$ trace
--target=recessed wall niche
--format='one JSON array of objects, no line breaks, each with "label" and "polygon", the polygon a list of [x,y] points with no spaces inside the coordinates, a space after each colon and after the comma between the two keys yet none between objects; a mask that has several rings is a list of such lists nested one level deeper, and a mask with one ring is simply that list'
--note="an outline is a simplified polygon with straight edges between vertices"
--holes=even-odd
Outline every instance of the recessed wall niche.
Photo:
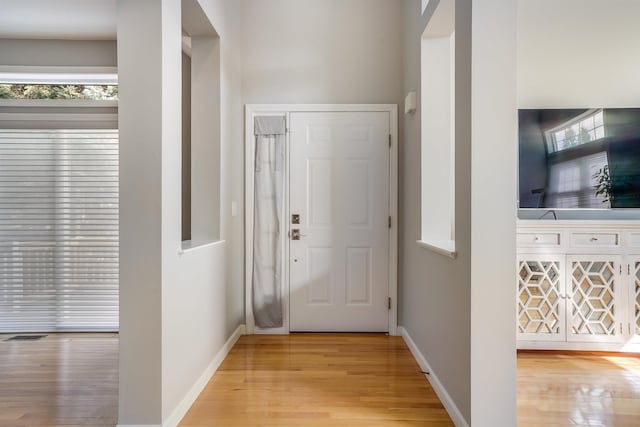
[{"label": "recessed wall niche", "polygon": [[[221,131],[220,48],[219,36],[196,0],[182,0],[183,52],[183,72],[188,72],[190,76],[183,76],[183,90],[188,90],[190,94],[183,94],[183,158],[182,165],[183,169],[182,202],[182,231],[183,249],[209,243],[220,239],[220,175],[221,171],[220,158]],[[190,103],[187,108],[184,103]]]},{"label": "recessed wall niche", "polygon": [[454,102],[455,90],[455,6],[453,0],[442,0],[429,21],[421,38],[421,232],[420,241],[430,247],[451,256],[455,255],[455,106]]}]

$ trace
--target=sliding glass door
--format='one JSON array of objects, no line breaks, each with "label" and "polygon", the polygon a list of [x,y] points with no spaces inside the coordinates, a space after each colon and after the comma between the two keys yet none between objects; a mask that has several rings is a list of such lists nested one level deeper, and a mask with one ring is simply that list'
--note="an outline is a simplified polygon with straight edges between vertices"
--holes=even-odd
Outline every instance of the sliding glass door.
[{"label": "sliding glass door", "polygon": [[110,129],[0,129],[0,332],[97,331],[115,331],[118,327],[118,131]]}]

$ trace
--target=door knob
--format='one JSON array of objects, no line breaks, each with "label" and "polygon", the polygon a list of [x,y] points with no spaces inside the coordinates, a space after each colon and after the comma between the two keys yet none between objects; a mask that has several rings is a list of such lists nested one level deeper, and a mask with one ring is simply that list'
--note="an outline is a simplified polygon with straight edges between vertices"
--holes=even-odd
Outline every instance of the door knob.
[{"label": "door knob", "polygon": [[305,237],[308,235],[300,233],[300,229],[291,229],[290,234],[291,241],[292,240],[300,240],[301,237]]}]

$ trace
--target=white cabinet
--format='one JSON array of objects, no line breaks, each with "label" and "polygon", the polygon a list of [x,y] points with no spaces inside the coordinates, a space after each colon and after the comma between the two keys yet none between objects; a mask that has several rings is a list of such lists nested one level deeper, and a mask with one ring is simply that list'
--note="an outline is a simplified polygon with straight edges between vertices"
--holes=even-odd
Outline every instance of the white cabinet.
[{"label": "white cabinet", "polygon": [[564,261],[561,256],[550,256],[530,254],[521,256],[518,260],[517,323],[517,330],[519,338],[526,339],[552,341],[564,341],[566,337],[565,330],[565,302],[562,296],[564,292],[564,280],[561,279],[564,274]]},{"label": "white cabinet", "polygon": [[546,221],[526,221],[526,225],[518,224],[517,289],[517,332],[518,348],[545,349],[630,351],[640,351],[640,225],[630,221],[623,224],[595,222]]},{"label": "white cabinet", "polygon": [[566,283],[567,319],[567,340],[582,342],[611,342],[622,343],[624,334],[623,324],[625,320],[627,297],[625,293],[626,287],[620,276],[621,264],[619,256],[594,255],[575,255],[567,257],[567,263],[568,271]]}]

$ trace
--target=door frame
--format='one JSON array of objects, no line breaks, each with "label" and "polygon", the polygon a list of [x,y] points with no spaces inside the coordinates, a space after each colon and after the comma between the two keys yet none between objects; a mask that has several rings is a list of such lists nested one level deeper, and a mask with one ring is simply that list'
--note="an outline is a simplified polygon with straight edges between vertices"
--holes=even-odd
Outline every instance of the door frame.
[{"label": "door frame", "polygon": [[[388,335],[397,335],[397,275],[398,251],[398,109],[396,104],[245,104],[245,111],[245,227],[245,322],[247,334],[288,334],[290,329],[289,322],[289,268],[284,268],[282,293],[283,297],[283,326],[279,328],[260,328],[255,325],[252,309],[253,301],[252,294],[254,206],[254,165],[255,159],[253,125],[255,116],[278,116],[285,117],[287,131],[285,137],[285,182],[289,181],[289,127],[290,113],[305,112],[387,112],[389,116],[390,145],[389,158],[389,213],[391,220],[389,231],[389,296],[391,300],[391,307],[388,313]],[[284,218],[289,218],[289,190],[287,185],[284,192]],[[283,260],[289,260],[289,248],[286,244],[283,253]]]}]

